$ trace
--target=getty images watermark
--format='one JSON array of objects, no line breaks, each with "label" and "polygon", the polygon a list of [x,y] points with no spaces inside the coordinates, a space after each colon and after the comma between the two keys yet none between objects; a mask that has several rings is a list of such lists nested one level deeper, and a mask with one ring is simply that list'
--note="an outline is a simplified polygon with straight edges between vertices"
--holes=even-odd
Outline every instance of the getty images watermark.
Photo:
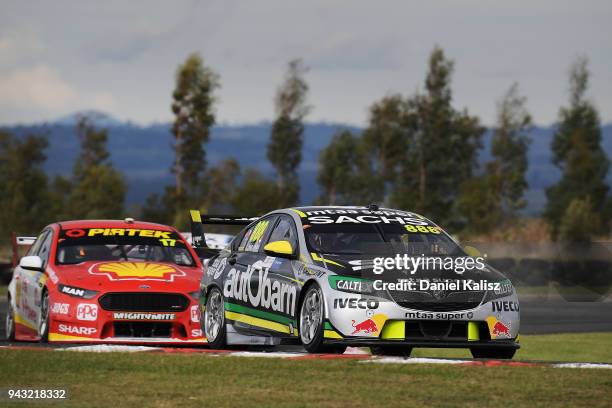
[{"label": "getty images watermark", "polygon": [[[452,271],[460,275],[467,271],[485,269],[484,257],[432,257],[423,255],[416,257],[412,257],[405,254],[398,254],[394,257],[378,257],[373,260],[373,273],[379,275],[386,270],[403,270],[413,275],[418,271]],[[388,282],[378,279],[374,281],[373,286],[375,290],[409,291],[473,291],[492,290],[497,291],[502,290],[500,282],[490,282],[483,278],[478,281],[470,279],[462,279],[434,281],[423,279],[399,279],[395,282]]]},{"label": "getty images watermark", "polygon": [[394,257],[378,257],[373,259],[373,273],[377,274],[381,274],[386,270],[402,270],[407,271],[411,274],[415,274],[417,271],[438,270],[442,270],[453,271],[458,274],[462,275],[465,271],[476,270],[482,270],[485,268],[484,257],[433,257],[422,255],[417,257],[413,257],[406,254],[398,254]]}]

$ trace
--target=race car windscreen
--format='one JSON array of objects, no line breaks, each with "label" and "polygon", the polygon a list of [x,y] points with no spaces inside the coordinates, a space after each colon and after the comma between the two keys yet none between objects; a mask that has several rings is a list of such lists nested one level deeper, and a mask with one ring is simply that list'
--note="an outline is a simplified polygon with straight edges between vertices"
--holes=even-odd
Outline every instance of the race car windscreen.
[{"label": "race car windscreen", "polygon": [[76,264],[89,261],[122,261],[165,262],[183,266],[195,266],[195,262],[185,243],[176,232],[149,229],[127,228],[84,228],[63,230],[59,234],[56,258],[57,264]]},{"label": "race car windscreen", "polygon": [[417,256],[435,256],[458,255],[463,253],[462,249],[437,226],[421,226],[394,224],[374,224],[363,223],[359,224],[313,224],[303,226],[307,245],[311,252],[345,255],[399,253]]}]

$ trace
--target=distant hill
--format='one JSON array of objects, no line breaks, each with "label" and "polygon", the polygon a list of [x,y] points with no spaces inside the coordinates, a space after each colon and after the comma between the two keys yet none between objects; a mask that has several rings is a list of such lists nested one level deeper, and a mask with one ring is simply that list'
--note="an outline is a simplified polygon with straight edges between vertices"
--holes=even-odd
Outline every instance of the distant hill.
[{"label": "distant hill", "polygon": [[[153,124],[145,127],[119,121],[101,112],[87,112],[98,126],[106,127],[109,131],[109,148],[113,164],[126,175],[129,186],[127,204],[140,204],[151,192],[161,192],[164,186],[174,181],[169,171],[173,158],[170,124]],[[266,148],[270,133],[270,122],[248,125],[218,125],[213,128],[210,140],[206,147],[208,163],[213,165],[228,157],[235,157],[243,168],[254,167],[269,175],[273,175],[273,170],[266,157]],[[18,125],[1,128],[19,136],[31,133],[48,135],[50,145],[47,151],[48,158],[45,168],[49,174],[69,174],[78,152],[78,144],[74,131],[74,126],[78,113],[44,124]],[[530,189],[527,195],[529,202],[526,212],[530,214],[539,213],[545,202],[544,190],[558,179],[560,173],[551,163],[550,143],[554,131],[552,127],[537,127],[531,131],[532,143],[529,150],[528,180]],[[316,181],[317,161],[320,150],[326,146],[332,136],[338,129],[347,128],[355,132],[361,132],[360,128],[330,123],[308,123],[305,129],[303,159],[300,169],[301,199],[303,204],[311,203],[319,193]],[[603,127],[604,150],[612,157],[612,123]],[[479,161],[483,162],[490,158],[489,149],[491,135],[488,131],[484,138],[484,147]]]}]

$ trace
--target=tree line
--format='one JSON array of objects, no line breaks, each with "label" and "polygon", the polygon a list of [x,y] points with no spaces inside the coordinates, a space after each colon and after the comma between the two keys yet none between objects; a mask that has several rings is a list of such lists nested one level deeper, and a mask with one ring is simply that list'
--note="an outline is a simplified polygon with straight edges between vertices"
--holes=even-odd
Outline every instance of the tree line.
[{"label": "tree line", "polygon": [[51,181],[43,169],[46,158],[44,151],[48,146],[47,136],[30,134],[19,138],[4,131],[0,131],[0,205],[0,242],[7,242],[10,232],[33,234],[52,221],[75,219],[110,219],[120,217],[123,213],[126,185],[123,175],[113,168],[109,160],[110,154],[106,147],[108,135],[106,130],[96,128],[88,117],[81,117],[76,124],[75,133],[80,145],[80,152],[74,163],[70,177],[56,176]]},{"label": "tree line", "polygon": [[[366,128],[359,134],[340,128],[320,154],[317,178],[321,193],[314,204],[359,205],[375,203],[419,212],[454,231],[469,234],[486,234],[495,229],[510,228],[521,221],[520,210],[525,207],[527,158],[533,121],[517,83],[512,84],[498,101],[496,123],[492,130],[489,162],[479,166],[477,158],[483,148],[482,139],[486,130],[476,115],[453,105],[452,82],[454,63],[438,46],[431,52],[422,89],[410,95],[390,94],[371,104]],[[272,178],[253,168],[245,167],[231,157],[214,166],[208,166],[205,147],[215,120],[216,92],[220,86],[220,76],[196,54],[192,54],[177,69],[171,107],[174,118],[171,129],[175,161],[170,171],[174,176],[174,184],[165,187],[162,193],[150,195],[141,209],[141,218],[183,227],[187,225],[187,209],[197,207],[207,213],[261,214],[276,208],[298,205],[300,190],[298,172],[302,157],[305,119],[311,109],[308,100],[307,68],[301,60],[292,60],[274,98],[275,114],[266,155],[276,172]],[[106,146],[107,132],[94,126],[88,118],[81,118],[75,127],[81,150],[70,177],[58,176],[49,181],[42,168],[47,139],[39,134],[19,138],[0,132],[0,186],[4,193],[0,200],[0,230],[34,231],[52,220],[76,218],[119,218],[125,214],[123,204],[126,188],[123,176],[111,166]],[[553,162],[561,171],[561,180],[546,190],[547,204],[543,214],[553,239],[586,240],[609,232],[612,204],[606,179],[610,161],[601,147],[601,124],[596,108],[586,95],[590,75],[586,58],[579,58],[572,64],[569,75],[569,101],[560,111],[552,144]]]}]

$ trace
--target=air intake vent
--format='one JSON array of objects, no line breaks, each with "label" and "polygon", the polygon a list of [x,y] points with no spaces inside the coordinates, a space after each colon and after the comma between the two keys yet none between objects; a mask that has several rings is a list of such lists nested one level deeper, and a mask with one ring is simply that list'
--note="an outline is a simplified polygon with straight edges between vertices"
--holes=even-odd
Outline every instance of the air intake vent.
[{"label": "air intake vent", "polygon": [[179,294],[157,293],[107,293],[100,298],[99,302],[102,309],[110,311],[131,311],[154,312],[178,312],[186,310],[189,304],[189,300],[184,296]]}]

